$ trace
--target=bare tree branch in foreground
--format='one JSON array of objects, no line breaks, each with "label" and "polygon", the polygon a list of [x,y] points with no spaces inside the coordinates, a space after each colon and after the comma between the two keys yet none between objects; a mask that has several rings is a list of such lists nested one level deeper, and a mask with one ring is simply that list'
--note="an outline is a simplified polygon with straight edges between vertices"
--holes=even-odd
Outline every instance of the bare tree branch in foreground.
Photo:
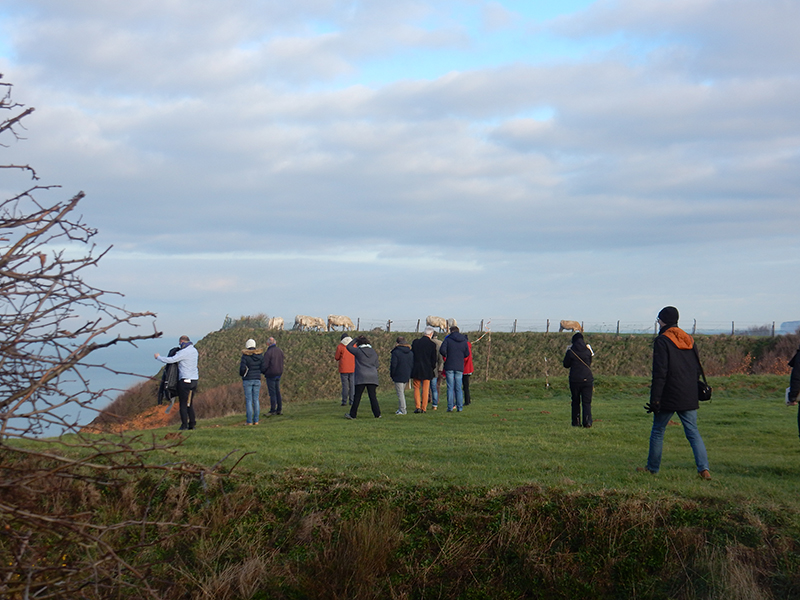
[{"label": "bare tree branch in foreground", "polygon": [[[114,372],[101,363],[91,364],[88,357],[109,346],[160,337],[154,326],[155,314],[131,312],[113,302],[121,295],[95,288],[82,279],[87,269],[96,266],[109,249],[98,251],[91,239],[97,234],[74,212],[84,193],[51,205],[36,198],[54,193],[58,186],[35,186],[0,202],[0,598],[100,598],[134,593],[136,597],[155,596],[144,572],[130,561],[139,548],[157,543],[181,528],[172,522],[151,522],[152,500],[132,498],[124,507],[118,503],[147,472],[163,479],[186,473],[203,474],[204,470],[173,462],[157,464],[155,453],[169,453],[182,439],[166,444],[135,437],[81,434],[78,421],[81,412],[98,412],[97,406],[107,399],[105,390],[92,390],[91,375],[99,369]],[[11,86],[0,79],[0,109],[12,115],[0,122],[0,141],[19,141],[23,118],[34,112],[11,100]],[[17,170],[39,179],[31,166],[0,165],[1,173]]]}]

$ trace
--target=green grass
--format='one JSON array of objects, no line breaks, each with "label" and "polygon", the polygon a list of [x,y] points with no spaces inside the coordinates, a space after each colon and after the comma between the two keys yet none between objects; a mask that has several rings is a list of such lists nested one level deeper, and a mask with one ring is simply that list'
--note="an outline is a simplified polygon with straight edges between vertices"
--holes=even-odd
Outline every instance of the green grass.
[{"label": "green grass", "polygon": [[[800,470],[796,409],[785,407],[781,396],[787,378],[778,376],[736,376],[713,379],[714,399],[701,405],[698,424],[708,450],[713,480],[705,483],[697,477],[691,450],[679,424],[667,428],[661,472],[655,476],[635,471],[646,461],[651,418],[641,407],[647,400],[649,379],[613,377],[597,380],[593,404],[594,428],[571,428],[569,395],[566,378],[551,378],[547,389],[543,380],[473,383],[473,403],[461,413],[447,413],[443,397],[437,412],[396,416],[397,401],[394,392],[384,388],[378,395],[384,418],[373,419],[368,402],[362,402],[357,421],[343,419],[345,409],[335,400],[284,405],[284,416],[263,418],[259,426],[245,427],[242,415],[200,422],[178,451],[183,460],[212,465],[232,450],[248,454],[237,468],[237,472],[279,476],[289,469],[309,470],[320,475],[393,484],[428,486],[450,485],[485,488],[507,488],[531,484],[577,493],[607,490],[748,502],[787,508],[800,514],[800,500],[796,493]],[[407,404],[413,409],[413,396],[407,392]]]}]

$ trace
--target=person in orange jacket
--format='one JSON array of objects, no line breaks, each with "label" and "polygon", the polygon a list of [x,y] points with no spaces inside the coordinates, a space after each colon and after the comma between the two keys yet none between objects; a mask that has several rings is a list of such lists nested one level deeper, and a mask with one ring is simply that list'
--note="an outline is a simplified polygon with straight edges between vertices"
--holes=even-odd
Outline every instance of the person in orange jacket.
[{"label": "person in orange jacket", "polygon": [[338,363],[338,368],[340,376],[342,389],[341,394],[341,405],[344,406],[353,404],[355,388],[354,382],[355,360],[354,355],[347,351],[346,347],[353,339],[346,333],[342,333],[341,340],[336,349],[334,358]]}]

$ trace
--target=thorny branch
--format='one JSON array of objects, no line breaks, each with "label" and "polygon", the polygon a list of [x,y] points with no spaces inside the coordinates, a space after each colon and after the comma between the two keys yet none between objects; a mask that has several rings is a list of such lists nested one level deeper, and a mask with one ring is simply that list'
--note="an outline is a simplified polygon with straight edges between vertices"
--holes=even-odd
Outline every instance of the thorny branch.
[{"label": "thorny branch", "polygon": [[[98,410],[98,403],[106,398],[108,391],[92,389],[91,374],[97,370],[113,371],[100,361],[91,362],[87,359],[110,346],[160,337],[151,312],[132,312],[111,301],[120,294],[96,288],[84,280],[84,273],[101,260],[110,249],[98,250],[92,242],[97,232],[74,214],[84,192],[64,201],[42,202],[37,197],[54,193],[59,186],[35,186],[0,202],[0,531],[0,598],[98,598],[133,588],[138,596],[157,597],[142,569],[131,563],[132,550],[157,543],[188,527],[169,520],[149,520],[150,502],[138,518],[100,520],[84,499],[87,494],[100,497],[103,490],[122,489],[150,471],[172,477],[192,476],[201,478],[216,471],[179,463],[158,463],[152,456],[173,453],[182,438],[166,443],[144,443],[140,436],[82,434],[75,413]],[[35,111],[11,100],[12,86],[0,79],[0,111],[8,111],[9,117],[0,121],[0,147],[8,149],[5,138],[20,142],[24,119]],[[157,536],[133,544],[126,530],[142,531],[156,529]],[[37,181],[37,172],[28,165],[5,164],[0,169],[26,171]],[[70,548],[80,556],[57,556],[60,548]],[[152,323],[152,333],[137,333],[144,323]]]}]

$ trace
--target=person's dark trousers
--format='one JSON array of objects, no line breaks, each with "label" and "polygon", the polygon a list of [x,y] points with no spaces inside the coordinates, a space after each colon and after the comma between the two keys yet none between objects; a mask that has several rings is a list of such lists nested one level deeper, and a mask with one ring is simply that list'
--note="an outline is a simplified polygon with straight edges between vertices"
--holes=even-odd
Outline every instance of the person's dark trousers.
[{"label": "person's dark trousers", "polygon": [[340,373],[340,376],[342,388],[342,406],[348,404],[352,405],[354,396],[354,373]]},{"label": "person's dark trousers", "polygon": [[282,398],[280,390],[280,381],[281,375],[273,377],[265,377],[268,389],[270,400],[270,414],[282,414]]},{"label": "person's dark trousers", "polygon": [[381,416],[380,408],[378,402],[376,393],[377,385],[375,384],[355,384],[355,393],[353,403],[350,411],[350,415],[352,418],[356,418],[361,398],[363,393],[366,388],[370,401],[371,407],[373,414],[376,418]]},{"label": "person's dark trousers", "polygon": [[462,377],[462,385],[464,400],[464,405],[468,405],[471,404],[471,398],[469,385],[470,379],[471,374],[464,374]]},{"label": "person's dark trousers", "polygon": [[[592,427],[592,423],[591,404],[593,388],[593,380],[585,381],[569,382],[572,400],[572,426]],[[581,407],[583,410],[583,418],[581,421]]]},{"label": "person's dark trousers", "polygon": [[181,378],[178,383],[179,410],[181,421],[181,429],[194,429],[196,424],[196,419],[194,409],[190,402],[194,400],[194,393],[197,387],[198,380],[191,380],[187,383]]}]

